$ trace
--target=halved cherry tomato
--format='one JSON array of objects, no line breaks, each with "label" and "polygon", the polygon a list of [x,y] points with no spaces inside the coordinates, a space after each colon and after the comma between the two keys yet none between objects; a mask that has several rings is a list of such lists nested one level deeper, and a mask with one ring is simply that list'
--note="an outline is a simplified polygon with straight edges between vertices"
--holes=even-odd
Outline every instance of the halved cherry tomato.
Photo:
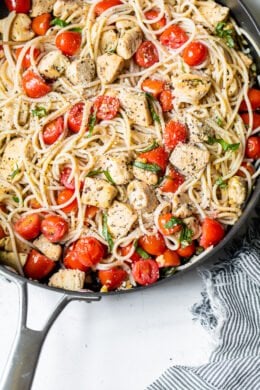
[{"label": "halved cherry tomato", "polygon": [[[245,168],[249,173],[251,176],[255,173],[255,169],[251,163],[247,162],[243,161],[245,162],[242,162],[241,166]],[[243,171],[239,169],[236,174],[237,175],[241,177],[245,177],[245,175]]]},{"label": "halved cherry tomato", "polygon": [[121,5],[123,3],[119,0],[105,0],[96,4],[94,10],[97,16],[99,16],[108,9],[115,6]]},{"label": "halved cherry tomato", "polygon": [[40,234],[41,228],[41,220],[39,215],[37,214],[31,214],[20,218],[15,224],[14,226],[14,230],[21,236],[25,239],[27,240],[31,240],[35,238]]},{"label": "halved cherry tomato", "polygon": [[50,28],[50,24],[52,17],[50,13],[44,13],[34,18],[32,22],[32,29],[35,33],[36,34],[41,36],[45,35],[49,28]]},{"label": "halved cherry tomato", "polygon": [[75,133],[79,132],[80,130],[81,125],[83,116],[84,105],[85,104],[81,102],[76,104],[70,109],[68,116],[68,126],[71,131]]},{"label": "halved cherry tomato", "polygon": [[[248,90],[248,97],[251,104],[252,110],[255,110],[260,108],[260,90],[252,88]],[[240,106],[239,111],[248,111],[248,109],[245,101],[243,100]]]},{"label": "halved cherry tomato", "polygon": [[77,252],[79,261],[86,266],[89,267],[95,266],[96,264],[102,260],[105,254],[105,249],[102,243],[97,240],[96,238],[92,237],[84,237],[80,239],[79,239],[75,245],[75,251]]},{"label": "halved cherry tomato", "polygon": [[41,223],[41,231],[44,236],[51,242],[54,243],[58,242],[63,239],[66,234],[68,231],[68,222],[63,218],[57,215],[47,215],[43,220]]},{"label": "halved cherry tomato", "polygon": [[166,168],[168,163],[168,154],[163,147],[160,146],[150,151],[142,153],[138,156],[140,159],[144,159],[149,163],[158,165],[161,169],[163,171],[165,171]]},{"label": "halved cherry tomato", "polygon": [[48,276],[52,271],[55,267],[56,263],[52,260],[33,249],[32,249],[29,254],[23,269],[26,277],[29,278],[37,280],[41,280]]},{"label": "halved cherry tomato", "polygon": [[101,96],[97,97],[94,103],[94,111],[96,111],[96,115],[98,119],[103,120],[110,120],[116,117],[117,114],[119,110],[120,104],[120,102],[118,98],[110,96],[104,95],[105,96]]},{"label": "halved cherry tomato", "polygon": [[222,225],[217,221],[213,219],[206,217],[203,222],[202,225],[202,234],[200,240],[200,246],[201,246],[205,249],[213,245],[215,246],[217,244],[221,241],[225,234],[225,231]]},{"label": "halved cherry tomato", "polygon": [[75,249],[75,244],[73,244],[67,251],[64,258],[63,262],[66,268],[73,269],[77,269],[82,271],[85,272],[90,268],[80,262],[78,256],[78,254]]},{"label": "halved cherry tomato", "polygon": [[117,267],[115,267],[109,270],[99,270],[98,273],[98,277],[102,285],[107,287],[109,291],[110,290],[114,290],[120,287],[123,282],[127,277],[127,275],[126,271],[121,268]]},{"label": "halved cherry tomato", "polygon": [[5,232],[2,226],[0,224],[0,239],[5,238],[3,237],[7,237],[6,236]]},{"label": "halved cherry tomato", "polygon": [[76,55],[80,48],[81,44],[82,36],[81,38],[81,33],[72,31],[66,31],[57,35],[55,43],[58,49],[62,51],[62,53],[68,56],[72,56]]},{"label": "halved cherry tomato", "polygon": [[248,138],[246,147],[246,151],[245,153],[247,157],[256,160],[260,158],[260,136],[252,136]]},{"label": "halved cherry tomato", "polygon": [[92,219],[94,219],[96,215],[99,210],[99,208],[95,206],[87,206],[85,213],[85,218]]},{"label": "halved cherry tomato", "polygon": [[[151,24],[152,29],[157,30],[158,30],[165,26],[166,24],[166,18],[164,15],[160,20],[156,22]],[[148,20],[152,20],[157,18],[159,14],[159,11],[155,9],[148,11],[144,14],[146,19]]]},{"label": "halved cherry tomato", "polygon": [[45,144],[50,145],[57,141],[57,140],[63,132],[64,130],[64,121],[63,116],[61,116],[57,118],[44,126],[43,131],[43,139]]},{"label": "halved cherry tomato", "polygon": [[168,193],[169,192],[176,192],[180,185],[183,184],[185,180],[183,176],[173,168],[170,168],[170,169],[168,173],[165,177],[160,187],[160,191]]},{"label": "halved cherry tomato", "polygon": [[[126,246],[122,247],[120,247],[120,252],[121,256],[127,256],[131,249],[132,249],[133,245],[133,243],[131,243]],[[141,257],[135,250],[134,252],[130,257],[130,259],[133,261],[131,262],[135,262],[141,259]]]},{"label": "halved cherry tomato", "polygon": [[140,260],[134,263],[133,266],[132,270],[134,279],[138,284],[143,285],[147,285],[151,284],[155,282],[159,279],[159,268],[157,262],[151,259],[146,259],[148,260]]},{"label": "halved cherry tomato", "polygon": [[163,214],[158,218],[158,222],[160,230],[163,235],[170,235],[180,231],[182,229],[182,225],[176,225],[170,228],[165,227],[166,224],[174,217],[173,214],[169,213],[165,213],[167,214]]},{"label": "halved cherry tomato", "polygon": [[159,97],[159,101],[161,105],[163,113],[164,112],[171,111],[173,108],[173,101],[172,103],[173,97],[172,92],[169,90],[166,90],[162,91]]},{"label": "halved cherry tomato", "polygon": [[178,253],[175,251],[169,249],[165,249],[167,250],[161,255],[156,258],[156,262],[157,262],[159,267],[176,267],[182,264]]},{"label": "halved cherry tomato", "polygon": [[40,203],[35,199],[31,199],[30,202],[30,207],[33,209],[38,209],[42,207]]},{"label": "halved cherry tomato", "polygon": [[149,254],[158,256],[165,252],[166,247],[165,242],[162,235],[159,232],[154,235],[146,235],[142,236],[139,240],[139,243],[140,247],[144,249]]},{"label": "halved cherry tomato", "polygon": [[191,241],[193,242],[189,245],[185,247],[180,247],[177,251],[178,255],[185,258],[189,258],[190,257],[195,253],[196,249],[194,241]]},{"label": "halved cherry tomato", "polygon": [[[68,189],[73,190],[75,190],[75,179],[73,178],[69,181],[70,176],[72,171],[70,167],[64,167],[61,173],[60,178],[60,183],[65,187]],[[84,185],[84,183],[82,180],[79,184],[79,189],[82,190]]]},{"label": "halved cherry tomato", "polygon": [[176,25],[173,25],[169,27],[160,35],[159,39],[162,44],[172,49],[176,49],[180,47],[188,40],[188,36],[186,33],[180,26]]},{"label": "halved cherry tomato", "polygon": [[144,80],[141,87],[142,87],[142,90],[153,95],[156,99],[161,94],[164,88],[165,84],[166,83],[160,80],[153,79],[149,79],[149,78]]},{"label": "halved cherry tomato", "polygon": [[[31,65],[30,51],[30,47],[26,52],[26,53],[23,58],[22,62],[22,66],[24,69],[28,69]],[[33,58],[36,60],[39,55],[40,55],[41,51],[39,49],[35,48],[33,51]],[[23,48],[17,48],[15,52],[15,53],[17,60]]]},{"label": "halved cherry tomato", "polygon": [[190,66],[197,66],[204,62],[206,59],[208,55],[208,50],[206,46],[202,43],[197,41],[194,41],[184,48],[182,55],[184,62]]},{"label": "halved cherry tomato", "polygon": [[[73,197],[74,193],[74,191],[70,189],[65,189],[61,191],[60,191],[58,195],[57,200],[58,205],[61,205],[67,202]],[[63,211],[66,213],[74,212],[75,214],[78,210],[78,205],[76,197],[73,201],[66,206],[62,208],[62,212]]]},{"label": "halved cherry tomato", "polygon": [[144,41],[139,47],[136,52],[134,58],[136,63],[141,67],[147,68],[150,67],[159,61],[159,55],[156,46],[150,41]]},{"label": "halved cherry tomato", "polygon": [[164,137],[164,144],[169,151],[176,147],[177,144],[186,141],[188,135],[186,126],[180,123],[173,120],[170,120],[166,125],[163,137]]},{"label": "halved cherry tomato", "polygon": [[[253,113],[253,130],[259,127],[260,127],[260,114],[256,113]],[[244,124],[249,125],[249,114],[247,113],[244,113],[240,114],[241,117],[244,123]]]},{"label": "halved cherry tomato", "polygon": [[9,11],[14,11],[17,13],[25,13],[25,14],[29,13],[29,12],[31,8],[31,1],[29,0],[5,0],[5,2]]},{"label": "halved cherry tomato", "polygon": [[43,78],[36,74],[31,70],[28,70],[23,74],[22,79],[22,85],[25,92],[28,97],[33,98],[39,98],[44,96],[50,92],[51,92],[51,87],[45,82]]}]

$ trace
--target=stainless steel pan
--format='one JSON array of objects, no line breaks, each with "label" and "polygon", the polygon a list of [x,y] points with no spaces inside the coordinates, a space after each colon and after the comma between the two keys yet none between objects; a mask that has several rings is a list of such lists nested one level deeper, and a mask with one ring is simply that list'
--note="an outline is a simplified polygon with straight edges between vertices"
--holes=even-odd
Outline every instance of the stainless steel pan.
[{"label": "stainless steel pan", "polygon": [[[161,280],[154,285],[147,286],[125,291],[102,293],[91,292],[77,293],[69,291],[52,288],[26,279],[25,278],[15,274],[4,267],[0,265],[0,276],[7,280],[16,284],[18,288],[19,292],[20,309],[18,325],[15,339],[0,385],[0,390],[30,390],[42,346],[50,328],[58,316],[69,302],[76,300],[82,300],[87,302],[98,301],[104,296],[134,292],[160,285],[169,281],[181,274],[185,271],[195,267],[211,258],[217,258],[221,251],[229,247],[236,240],[242,238],[246,230],[249,220],[253,217],[255,208],[260,202],[260,177],[257,182],[254,190],[247,204],[242,216],[236,224],[229,232],[220,244],[209,253],[201,259],[188,265],[187,268],[172,276],[166,279]],[[51,313],[42,330],[38,331],[33,330],[27,327],[28,299],[28,284],[36,286],[43,289],[54,291],[59,293],[61,297],[58,303]],[[232,10],[232,14],[240,26],[248,33],[258,46],[252,47],[252,52],[255,56],[255,60],[259,74],[260,66],[260,60],[259,56],[260,46],[259,42],[260,30],[254,19],[250,14],[245,5],[239,0],[222,0],[220,3],[227,6]],[[0,19],[8,14],[2,0],[0,6]],[[260,20],[260,15],[256,16],[256,20]]]}]

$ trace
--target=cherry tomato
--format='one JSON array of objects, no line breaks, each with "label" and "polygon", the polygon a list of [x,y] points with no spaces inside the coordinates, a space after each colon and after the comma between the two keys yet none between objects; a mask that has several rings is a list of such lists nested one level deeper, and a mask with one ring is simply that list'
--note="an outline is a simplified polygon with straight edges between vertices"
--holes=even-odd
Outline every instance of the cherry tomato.
[{"label": "cherry tomato", "polygon": [[38,209],[42,207],[40,203],[35,199],[31,199],[30,202],[30,207],[33,209]]},{"label": "cherry tomato", "polygon": [[[61,173],[60,178],[60,183],[65,187],[68,189],[73,190],[75,190],[75,179],[73,178],[69,182],[69,180],[71,173],[72,169],[69,167],[64,167]],[[79,184],[79,187],[82,191],[84,184],[84,183],[82,180]]]},{"label": "cherry tomato", "polygon": [[[260,114],[256,113],[253,113],[253,130],[259,127],[260,127]],[[245,125],[249,125],[249,114],[247,113],[244,113],[240,114],[240,115]]]},{"label": "cherry tomato", "polygon": [[119,110],[120,104],[120,102],[118,98],[104,95],[105,96],[101,96],[97,97],[94,103],[94,111],[96,111],[96,115],[98,119],[103,120],[110,120],[116,117],[117,114]]},{"label": "cherry tomato", "polygon": [[194,241],[191,241],[193,242],[189,245],[185,247],[180,247],[177,251],[178,255],[185,258],[189,258],[190,257],[195,253],[196,249]]},{"label": "cherry tomato", "polygon": [[154,235],[146,235],[142,236],[139,240],[139,243],[140,247],[144,249],[149,254],[158,256],[165,252],[166,247],[165,242],[162,235],[159,232]]},{"label": "cherry tomato", "polygon": [[115,267],[109,270],[99,270],[98,273],[98,277],[102,285],[107,287],[109,291],[110,290],[114,290],[120,287],[123,282],[127,277],[127,275],[126,271],[121,268],[117,267]]},{"label": "cherry tomato", "polygon": [[172,92],[169,90],[166,90],[162,91],[159,97],[159,101],[161,105],[163,113],[164,112],[171,111],[173,108],[173,104],[172,100],[173,100]]},{"label": "cherry tomato", "polygon": [[[133,243],[131,243],[126,246],[122,247],[120,247],[120,252],[121,256],[127,256],[131,249],[132,249],[133,245]],[[135,250],[134,252],[130,257],[130,259],[133,261],[131,262],[135,262],[141,259],[141,257]]]},{"label": "cherry tomato", "polygon": [[55,267],[55,262],[37,251],[33,249],[32,249],[29,254],[23,269],[26,277],[29,278],[37,280],[41,280],[48,276],[52,271]]},{"label": "cherry tomato", "polygon": [[202,43],[200,42],[194,41],[184,48],[182,55],[184,62],[190,66],[197,66],[204,62],[206,59],[208,55],[208,50],[206,46]]},{"label": "cherry tomato", "polygon": [[170,120],[166,125],[163,137],[164,137],[164,144],[166,147],[166,149],[171,150],[175,148],[178,143],[185,142],[187,139],[187,130],[186,126],[180,123],[173,120]]},{"label": "cherry tomato", "polygon": [[84,265],[88,267],[92,267],[94,266],[102,260],[105,254],[105,250],[103,244],[93,237],[84,237],[80,239],[76,242],[75,249],[76,253],[77,251],[78,256],[78,260]]},{"label": "cherry tomato", "polygon": [[28,97],[33,98],[39,98],[44,96],[50,92],[51,92],[51,88],[43,79],[43,78],[33,72],[33,71],[29,70],[27,72],[23,74],[22,79],[22,85],[25,92]]},{"label": "cherry tomato", "polygon": [[76,55],[80,48],[81,44],[81,40],[82,38],[80,33],[78,32],[70,31],[66,31],[57,35],[55,43],[58,49],[62,51],[62,53],[68,56],[72,56]]},{"label": "cherry tomato", "polygon": [[260,136],[252,136],[248,138],[246,148],[246,152],[245,152],[247,157],[256,160],[260,158]]},{"label": "cherry tomato", "polygon": [[181,263],[179,255],[177,252],[169,249],[165,249],[167,250],[161,255],[156,258],[156,262],[157,262],[159,267],[176,267],[181,265]]},{"label": "cherry tomato", "polygon": [[182,229],[182,225],[176,225],[170,228],[165,227],[166,224],[174,217],[173,214],[169,213],[165,213],[167,214],[163,214],[158,218],[158,222],[160,230],[163,235],[170,235],[180,231]]},{"label": "cherry tomato", "polygon": [[170,168],[169,172],[165,177],[160,187],[160,191],[168,193],[169,192],[176,192],[180,185],[184,183],[185,180],[183,176],[173,168]]},{"label": "cherry tomato", "polygon": [[92,219],[94,219],[96,215],[99,210],[99,208],[95,206],[87,206],[85,214],[85,218]]},{"label": "cherry tomato", "polygon": [[45,35],[49,28],[50,28],[50,24],[52,17],[50,13],[44,13],[34,18],[32,22],[32,29],[35,33],[36,34],[41,36]]},{"label": "cherry tomato", "polygon": [[37,214],[31,214],[20,218],[15,224],[14,226],[14,230],[22,237],[27,240],[31,240],[39,236],[41,229],[41,220],[39,215]]},{"label": "cherry tomato", "polygon": [[[248,97],[251,104],[252,110],[255,110],[260,108],[260,90],[252,88],[248,90]],[[243,100],[240,106],[239,111],[248,111],[248,109],[245,101]]]},{"label": "cherry tomato", "polygon": [[45,144],[50,145],[57,141],[61,134],[63,133],[64,129],[64,120],[62,116],[61,116],[57,118],[44,126],[43,131],[43,139]]},{"label": "cherry tomato", "polygon": [[[166,18],[164,15],[160,20],[156,22],[151,24],[152,29],[157,30],[158,30],[165,26],[166,24]],[[146,19],[149,20],[153,20],[157,18],[159,14],[159,11],[154,9],[149,11],[148,11],[144,14]]]},{"label": "cherry tomato", "polygon": [[0,239],[5,238],[3,237],[7,237],[6,236],[5,232],[2,226],[0,224]]},{"label": "cherry tomato", "polygon": [[96,4],[94,10],[97,16],[99,16],[108,9],[115,6],[121,5],[123,3],[119,0],[105,0]]},{"label": "cherry tomato", "polygon": [[159,61],[159,57],[157,49],[155,45],[150,41],[144,41],[139,47],[136,52],[134,58],[136,63],[141,67],[147,68],[153,65]]},{"label": "cherry tomato", "polygon": [[225,231],[222,225],[217,221],[213,219],[206,217],[203,222],[202,225],[202,234],[200,240],[200,246],[201,246],[205,249],[213,245],[215,246],[217,244],[221,241],[225,234]]},{"label": "cherry tomato", "polygon": [[89,267],[86,266],[80,262],[78,258],[78,254],[75,249],[75,244],[73,244],[68,250],[65,255],[63,262],[66,268],[72,269],[76,269],[80,270],[84,272],[88,271]]},{"label": "cherry tomato", "polygon": [[81,125],[83,116],[84,105],[85,104],[81,102],[79,103],[78,103],[71,108],[68,115],[68,126],[71,131],[75,133],[79,132],[80,130]]},{"label": "cherry tomato", "polygon": [[5,2],[9,11],[14,11],[17,13],[23,13],[28,14],[31,8],[31,1],[29,0],[5,0]]},{"label": "cherry tomato", "polygon": [[[255,172],[255,170],[252,164],[248,162],[244,162],[246,161],[242,162],[241,166],[245,168],[249,173],[252,176]],[[241,177],[245,177],[245,175],[243,171],[239,169],[236,174],[237,175]]]},{"label": "cherry tomato", "polygon": [[134,279],[138,284],[146,286],[155,282],[159,279],[159,268],[157,262],[151,259],[146,259],[148,260],[140,260],[136,262],[133,264],[133,268],[132,270]]},{"label": "cherry tomato", "polygon": [[[57,201],[58,205],[61,205],[69,201],[69,199],[73,197],[74,193],[74,191],[69,189],[65,189],[61,191],[60,191],[58,195]],[[62,208],[62,212],[63,211],[66,213],[74,212],[75,214],[78,210],[78,205],[76,197],[73,201],[66,206]]]},{"label": "cherry tomato", "polygon": [[159,39],[161,43],[162,44],[172,49],[176,49],[180,47],[188,40],[188,36],[184,30],[180,27],[177,25],[173,25],[169,27],[160,35]]},{"label": "cherry tomato", "polygon": [[61,217],[57,215],[47,215],[43,220],[41,223],[41,231],[44,236],[51,242],[54,243],[58,242],[64,238],[68,231],[68,224],[66,220]]},{"label": "cherry tomato", "polygon": [[[28,69],[31,65],[30,51],[30,47],[26,52],[26,53],[23,58],[22,62],[22,66],[24,69]],[[34,60],[36,60],[40,54],[41,52],[40,50],[36,48],[33,52],[33,56]],[[17,60],[23,48],[17,48],[15,52],[15,53]]]},{"label": "cherry tomato", "polygon": [[168,154],[163,147],[160,146],[150,151],[142,153],[138,156],[140,159],[144,159],[149,163],[158,165],[161,169],[163,171],[165,171],[166,168],[168,163]]},{"label": "cherry tomato", "polygon": [[161,94],[164,88],[165,84],[166,83],[160,80],[151,79],[147,78],[149,79],[145,79],[142,84],[142,90],[153,95],[156,99]]}]

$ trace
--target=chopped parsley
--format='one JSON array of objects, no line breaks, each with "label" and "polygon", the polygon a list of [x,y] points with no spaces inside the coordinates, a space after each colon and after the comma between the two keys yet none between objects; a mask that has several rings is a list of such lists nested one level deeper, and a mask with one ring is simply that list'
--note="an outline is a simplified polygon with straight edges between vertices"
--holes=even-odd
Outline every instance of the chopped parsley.
[{"label": "chopped parsley", "polygon": [[155,100],[154,96],[153,95],[149,93],[145,93],[147,99],[149,110],[150,110],[153,121],[159,123],[160,125],[160,119],[157,113],[154,108],[153,103]]},{"label": "chopped parsley", "polygon": [[224,189],[227,187],[227,183],[225,182],[224,182],[222,177],[219,177],[216,181],[215,183],[219,188]]},{"label": "chopped parsley", "polygon": [[109,252],[111,253],[113,249],[114,243],[111,235],[108,229],[107,220],[107,214],[103,214],[102,221],[102,234],[105,240],[107,241],[108,245]]},{"label": "chopped parsley", "polygon": [[146,251],[145,252],[142,248],[138,247],[137,246],[136,251],[143,259],[149,259],[151,257]]},{"label": "chopped parsley", "polygon": [[56,18],[52,20],[50,24],[50,25],[54,26],[53,25],[61,27],[65,27],[69,25],[71,23],[68,23],[65,21],[61,19],[57,18]]},{"label": "chopped parsley", "polygon": [[239,148],[240,144],[241,143],[237,143],[231,144],[227,143],[224,139],[220,138],[210,137],[208,137],[208,141],[206,142],[210,145],[214,145],[212,144],[219,143],[222,147],[223,151],[229,151],[227,150],[235,151]]},{"label": "chopped parsley", "polygon": [[156,164],[142,163],[144,162],[138,161],[134,161],[133,166],[134,166],[141,169],[152,172],[154,172],[156,173],[161,171],[161,168]]},{"label": "chopped parsley", "polygon": [[39,118],[45,117],[47,114],[47,110],[43,107],[36,107],[36,108],[32,110],[32,114],[33,116],[37,116]]},{"label": "chopped parsley", "polygon": [[151,151],[157,148],[158,146],[159,148],[159,145],[154,139],[153,143],[146,148],[140,151],[140,153],[143,153]]},{"label": "chopped parsley", "polygon": [[224,40],[228,47],[233,48],[235,47],[235,40],[234,38],[235,32],[233,28],[231,28],[229,27],[231,26],[224,22],[219,22],[216,27],[215,32],[216,35]]}]

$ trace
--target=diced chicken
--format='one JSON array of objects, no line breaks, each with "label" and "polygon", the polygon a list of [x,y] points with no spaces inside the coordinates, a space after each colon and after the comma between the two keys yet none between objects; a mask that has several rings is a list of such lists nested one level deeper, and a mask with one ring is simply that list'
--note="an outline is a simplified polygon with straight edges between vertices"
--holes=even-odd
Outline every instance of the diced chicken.
[{"label": "diced chicken", "polygon": [[197,102],[206,95],[209,91],[211,86],[211,82],[209,78],[197,75],[191,74],[184,74],[180,76],[172,79],[172,83],[174,88],[174,96],[177,97],[186,102]]},{"label": "diced chicken", "polygon": [[253,62],[252,58],[251,58],[247,55],[240,51],[239,50],[238,54],[243,62],[244,62],[245,66],[249,69]]},{"label": "diced chicken", "polygon": [[[26,142],[23,138],[19,137],[16,137],[9,142],[6,147],[0,162],[0,175],[3,179],[8,180],[11,178],[14,183],[16,179],[18,176],[19,178],[19,170],[21,170],[23,166],[23,160],[21,150],[24,146]],[[16,171],[18,175],[14,176],[13,175],[14,171]]]},{"label": "diced chicken", "polygon": [[157,199],[154,192],[151,187],[147,184],[138,180],[134,180],[127,186],[127,191],[129,202],[135,210],[143,210],[147,212],[149,212],[153,211],[156,207],[158,203]]},{"label": "diced chicken", "polygon": [[189,197],[186,193],[181,193],[179,194],[173,195],[172,200],[172,212],[175,217],[180,218],[186,218],[194,214],[194,206]]},{"label": "diced chicken", "polygon": [[[158,181],[158,177],[156,173],[142,169],[138,167],[133,166],[133,173],[134,177],[141,181],[142,181],[149,185],[156,185]],[[145,164],[146,160],[138,159],[137,159],[137,161],[144,162]]]},{"label": "diced chicken", "polygon": [[137,219],[137,216],[134,211],[129,205],[116,201],[114,201],[112,206],[108,210],[107,222],[108,228],[111,234],[115,238],[124,237],[130,230]]},{"label": "diced chicken", "polygon": [[79,270],[75,269],[60,269],[59,271],[55,273],[50,277],[48,285],[52,287],[60,288],[68,290],[75,291],[81,290],[84,286],[85,277],[85,273]]},{"label": "diced chicken", "polygon": [[35,35],[31,28],[31,20],[29,16],[25,14],[21,13],[18,13],[15,17],[11,27],[11,32],[10,36],[11,40],[16,41],[23,41],[21,42],[27,41],[32,39]]},{"label": "diced chicken", "polygon": [[51,13],[53,8],[53,6],[56,1],[57,0],[32,0],[32,6],[31,13],[31,17],[35,17],[41,15],[45,13]]},{"label": "diced chicken", "polygon": [[61,245],[51,243],[44,235],[40,235],[38,238],[33,241],[33,243],[38,250],[42,253],[49,258],[54,261],[58,261],[60,258],[62,253],[62,249]]},{"label": "diced chicken", "polygon": [[129,156],[121,153],[118,154],[114,153],[116,154],[106,155],[101,157],[100,160],[101,167],[103,170],[107,170],[112,178],[116,185],[121,185],[126,184],[131,180],[133,176],[129,164]]},{"label": "diced chicken", "polygon": [[243,178],[238,176],[234,176],[228,180],[228,189],[227,187],[228,194],[229,204],[234,207],[241,206],[244,202],[246,198],[247,193],[246,192],[246,186],[245,182]]},{"label": "diced chicken", "polygon": [[111,206],[113,200],[117,194],[117,189],[112,185],[105,180],[99,179],[90,178],[86,178],[84,184],[82,199],[82,203],[85,204],[102,208],[107,208]]},{"label": "diced chicken", "polygon": [[191,230],[192,232],[192,238],[193,240],[199,237],[201,233],[201,228],[199,222],[197,218],[193,216],[186,218],[182,221],[186,224],[187,228]]},{"label": "diced chicken", "polygon": [[170,157],[170,161],[174,167],[176,167],[180,172],[186,176],[196,176],[196,174],[205,168],[209,161],[210,155],[207,150],[203,150],[198,147],[191,144],[178,144],[173,151]]},{"label": "diced chicken", "polygon": [[95,69],[95,63],[91,58],[87,57],[88,58],[83,58],[78,60],[74,60],[67,68],[66,72],[66,76],[70,81],[72,84],[77,85],[87,86],[87,84],[94,80],[96,72]]},{"label": "diced chicken", "polygon": [[18,253],[19,259],[17,259],[15,253],[11,252],[0,251],[0,264],[3,264],[12,268],[19,272],[22,266],[23,267],[25,265],[27,258],[27,254],[25,253]]},{"label": "diced chicken", "polygon": [[100,79],[102,84],[107,84],[111,83],[115,81],[122,70],[124,66],[124,59],[116,54],[110,53],[105,53],[97,58],[96,65],[97,63],[97,72],[98,76]]},{"label": "diced chicken", "polygon": [[188,124],[189,134],[189,138],[190,142],[198,143],[207,141],[209,137],[214,135],[214,132],[212,128],[211,128],[206,124],[202,122],[196,118],[192,116],[187,116],[186,121],[187,126]]},{"label": "diced chicken", "polygon": [[204,3],[200,2],[200,4],[198,7],[198,9],[202,15],[209,23],[215,27],[216,27],[219,22],[223,22],[227,17],[229,13],[229,8],[223,6],[218,4],[214,1],[205,1]]},{"label": "diced chicken", "polygon": [[65,70],[69,65],[69,61],[61,52],[57,50],[53,50],[44,56],[41,60],[38,66],[38,69],[41,75],[45,77],[50,79],[54,79],[54,80],[58,78],[63,74]]},{"label": "diced chicken", "polygon": [[147,99],[144,93],[133,92],[129,92],[123,89],[120,93],[119,97],[122,106],[126,112],[127,116],[135,123],[138,125],[147,127],[152,124],[152,119]]},{"label": "diced chicken", "polygon": [[113,30],[108,30],[103,33],[102,32],[101,38],[99,43],[99,47],[102,54],[107,53],[112,53],[116,51],[118,40],[118,34]]},{"label": "diced chicken", "polygon": [[[4,251],[9,252],[13,252],[13,248],[11,239],[9,236],[1,239],[0,240],[0,247],[4,249]],[[25,243],[20,240],[16,238],[15,240],[16,244],[17,251],[23,253],[28,253],[30,249]]]},{"label": "diced chicken", "polygon": [[139,27],[135,27],[135,28],[125,31],[120,37],[118,41],[117,50],[117,54],[119,55],[126,60],[131,58],[134,54],[142,42],[142,33]]},{"label": "diced chicken", "polygon": [[134,28],[138,26],[134,23],[134,22],[130,20],[127,20],[123,19],[125,20],[120,20],[116,22],[116,29],[121,33],[127,30],[133,29]]},{"label": "diced chicken", "polygon": [[68,19],[70,17],[72,21],[73,20],[85,14],[89,8],[89,5],[84,2],[85,1],[77,0],[57,0],[54,5],[53,8],[53,15],[57,18],[64,20]]}]

